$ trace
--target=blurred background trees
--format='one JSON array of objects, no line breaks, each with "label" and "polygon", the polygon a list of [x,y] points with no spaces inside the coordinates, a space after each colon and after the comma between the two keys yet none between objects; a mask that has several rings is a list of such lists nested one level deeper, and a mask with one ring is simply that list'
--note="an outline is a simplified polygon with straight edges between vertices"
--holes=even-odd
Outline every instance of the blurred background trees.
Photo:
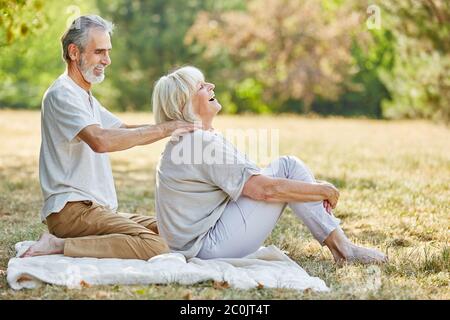
[{"label": "blurred background trees", "polygon": [[[0,40],[4,45],[0,47],[0,107],[17,108],[39,109],[43,93],[59,74],[63,73],[65,67],[62,58],[60,38],[68,24],[78,15],[85,10],[88,12],[93,8],[83,1],[76,2],[64,0],[40,1],[33,0],[29,1],[8,1],[0,0],[4,2],[15,3],[15,5],[9,4],[9,7],[1,7]],[[29,27],[26,33],[18,32],[22,25],[36,27]],[[11,20],[13,22],[11,31],[14,35],[11,39],[8,35]]]},{"label": "blurred background trees", "polygon": [[393,98],[389,101],[383,101],[383,114],[388,117],[407,117],[412,118],[421,117],[450,120],[450,1],[442,0],[424,0],[422,1],[387,1],[382,5],[386,16],[384,28],[391,32],[393,38],[392,45],[394,49],[394,62],[391,69],[380,69],[380,77]]},{"label": "blurred background trees", "polygon": [[113,21],[117,27],[113,36],[112,66],[108,67],[106,81],[93,89],[106,107],[117,110],[151,110],[150,101],[152,86],[159,77],[175,67],[187,64],[199,66],[216,86],[216,93],[227,113],[251,112],[258,113],[292,112],[367,116],[378,118],[425,118],[450,121],[450,2],[443,0],[422,0],[376,1],[379,12],[378,28],[369,28],[368,20],[375,18],[366,10],[372,2],[355,0],[223,0],[115,0],[79,1],[57,0],[32,0],[12,1],[0,0],[0,107],[39,109],[43,92],[64,69],[59,39],[68,23],[79,14],[95,13]]},{"label": "blurred background trees", "polygon": [[11,1],[5,0],[0,0],[0,45],[1,47],[12,44],[17,38],[26,36],[30,33],[42,27],[43,25],[44,16],[42,11],[43,5],[43,0],[32,0],[28,1],[24,0]]}]

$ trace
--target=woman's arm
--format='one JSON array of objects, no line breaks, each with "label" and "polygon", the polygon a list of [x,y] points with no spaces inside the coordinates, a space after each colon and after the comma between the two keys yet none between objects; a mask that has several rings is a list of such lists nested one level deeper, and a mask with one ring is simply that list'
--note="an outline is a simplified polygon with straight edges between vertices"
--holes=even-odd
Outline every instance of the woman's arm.
[{"label": "woman's arm", "polygon": [[250,178],[244,186],[242,194],[243,195],[256,200],[271,202],[289,202],[293,201],[300,202],[305,202],[322,201],[327,200],[334,209],[336,207],[339,196],[339,191],[331,184],[326,182],[316,183],[308,183],[296,180],[292,180],[279,178],[274,178],[262,175],[255,175]]},{"label": "woman's arm", "polygon": [[136,128],[148,126],[150,124],[138,125],[130,125],[123,123],[122,124],[120,127],[121,128],[130,129],[134,129]]}]

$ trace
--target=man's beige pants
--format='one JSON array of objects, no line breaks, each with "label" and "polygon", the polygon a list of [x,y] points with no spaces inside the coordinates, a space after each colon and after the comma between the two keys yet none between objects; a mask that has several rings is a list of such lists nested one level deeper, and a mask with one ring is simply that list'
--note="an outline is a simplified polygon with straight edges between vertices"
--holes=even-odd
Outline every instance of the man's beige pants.
[{"label": "man's beige pants", "polygon": [[49,215],[46,220],[49,232],[59,238],[65,238],[64,255],[72,257],[121,258],[126,259],[140,259],[147,260],[156,255],[169,252],[169,248],[163,239],[159,236],[155,217],[144,216],[122,213],[115,213],[108,209],[91,201],[78,201],[76,202],[68,202],[60,212]]}]

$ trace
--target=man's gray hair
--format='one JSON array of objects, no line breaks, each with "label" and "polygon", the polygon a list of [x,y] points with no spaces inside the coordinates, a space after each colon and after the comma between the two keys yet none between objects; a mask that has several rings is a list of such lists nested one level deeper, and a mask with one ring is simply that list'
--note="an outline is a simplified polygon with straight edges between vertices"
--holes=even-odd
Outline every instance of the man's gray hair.
[{"label": "man's gray hair", "polygon": [[89,31],[92,29],[101,29],[109,33],[110,37],[112,35],[114,27],[113,23],[106,20],[97,15],[84,15],[86,16],[81,16],[74,20],[68,30],[66,30],[61,38],[62,48],[63,54],[63,58],[66,62],[70,62],[70,58],[68,50],[69,45],[73,43],[78,47],[81,53],[83,52],[86,46],[88,41]]}]

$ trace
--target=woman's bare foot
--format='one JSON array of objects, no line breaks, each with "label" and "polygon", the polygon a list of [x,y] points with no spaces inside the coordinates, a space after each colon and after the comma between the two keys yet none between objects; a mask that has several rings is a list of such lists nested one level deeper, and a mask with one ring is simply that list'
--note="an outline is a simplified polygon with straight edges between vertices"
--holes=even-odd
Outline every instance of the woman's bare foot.
[{"label": "woman's bare foot", "polygon": [[48,233],[44,233],[40,238],[37,243],[33,245],[24,253],[20,257],[20,258],[36,256],[55,254],[62,254],[64,251],[64,239],[57,238],[57,237]]},{"label": "woman's bare foot", "polygon": [[381,252],[375,249],[368,248],[357,246],[352,243],[351,248],[352,254],[345,257],[345,261],[351,263],[353,262],[367,264],[380,264],[388,262],[387,256]]},{"label": "woman's bare foot", "polygon": [[341,229],[337,228],[332,232],[324,242],[330,250],[334,258],[335,262],[339,264],[348,263],[378,264],[385,263],[388,261],[387,256],[378,250],[354,245],[345,235]]}]

